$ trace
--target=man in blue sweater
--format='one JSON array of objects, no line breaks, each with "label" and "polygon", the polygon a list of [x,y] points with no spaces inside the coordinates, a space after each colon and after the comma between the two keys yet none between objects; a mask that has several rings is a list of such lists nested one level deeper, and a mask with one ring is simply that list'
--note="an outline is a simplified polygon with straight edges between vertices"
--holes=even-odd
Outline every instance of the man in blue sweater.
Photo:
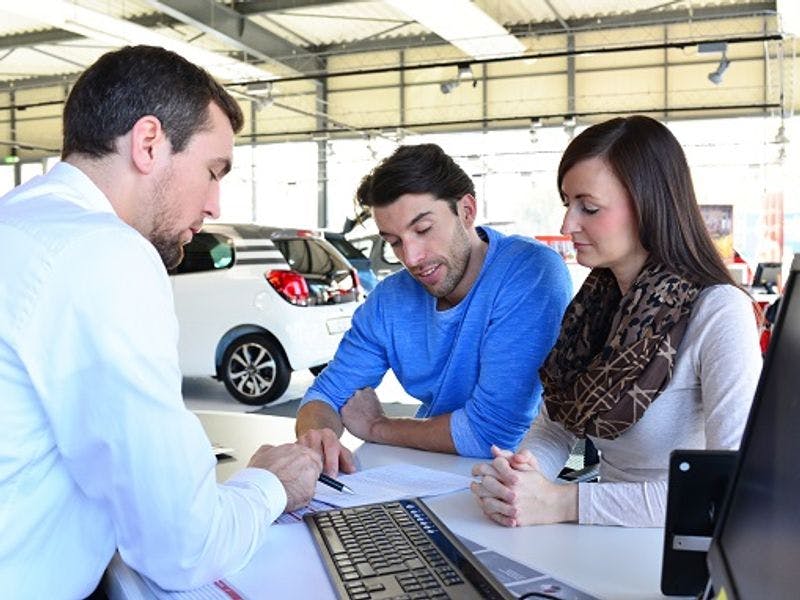
[{"label": "man in blue sweater", "polygon": [[[565,308],[571,297],[571,283],[561,256],[543,244],[518,236],[507,237],[487,227],[474,227],[477,211],[474,185],[466,173],[435,144],[400,147],[363,179],[356,195],[361,206],[371,208],[380,233],[407,268],[381,281],[354,315],[351,328],[345,335],[333,359],[306,393],[297,415],[296,432],[300,443],[323,453],[325,472],[354,471],[352,456],[338,441],[344,427],[366,441],[488,458],[493,443],[503,448],[515,448],[527,430],[539,407],[541,387],[537,372],[556,339]],[[415,418],[387,418],[373,389],[388,370],[392,369],[405,390],[423,403]]]}]

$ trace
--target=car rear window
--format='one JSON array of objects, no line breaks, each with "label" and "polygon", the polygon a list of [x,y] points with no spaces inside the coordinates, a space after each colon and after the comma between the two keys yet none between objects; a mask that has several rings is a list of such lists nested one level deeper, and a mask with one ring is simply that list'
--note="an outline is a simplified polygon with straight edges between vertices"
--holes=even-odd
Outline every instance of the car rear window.
[{"label": "car rear window", "polygon": [[363,259],[367,257],[357,248],[347,240],[343,238],[326,237],[325,239],[330,243],[343,255],[348,259]]},{"label": "car rear window", "polygon": [[327,276],[337,271],[349,272],[350,266],[344,259],[329,251],[320,240],[313,238],[300,238],[285,240],[274,240],[275,245],[279,248],[291,268],[305,275]]},{"label": "car rear window", "polygon": [[207,232],[199,232],[193,238],[191,242],[184,246],[184,258],[172,273],[181,274],[210,271],[229,268],[234,264],[234,249],[232,240],[226,236]]},{"label": "car rear window", "polygon": [[272,239],[292,269],[303,275],[307,282],[314,303],[321,304],[355,301],[358,297],[358,292],[354,286],[352,266],[328,243],[323,240],[311,237],[312,238],[282,239]]}]

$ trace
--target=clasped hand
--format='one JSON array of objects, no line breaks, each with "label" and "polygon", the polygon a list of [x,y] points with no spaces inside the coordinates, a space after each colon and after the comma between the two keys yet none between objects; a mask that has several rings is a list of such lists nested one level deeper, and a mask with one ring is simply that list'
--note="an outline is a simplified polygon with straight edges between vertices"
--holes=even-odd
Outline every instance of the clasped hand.
[{"label": "clasped hand", "polygon": [[541,472],[534,456],[527,450],[515,453],[492,446],[493,460],[488,463],[477,463],[472,470],[473,476],[479,477],[480,481],[471,483],[471,490],[484,513],[491,519],[505,526],[510,527],[570,521],[577,521],[578,504],[577,486],[573,484],[560,485],[549,481]]}]

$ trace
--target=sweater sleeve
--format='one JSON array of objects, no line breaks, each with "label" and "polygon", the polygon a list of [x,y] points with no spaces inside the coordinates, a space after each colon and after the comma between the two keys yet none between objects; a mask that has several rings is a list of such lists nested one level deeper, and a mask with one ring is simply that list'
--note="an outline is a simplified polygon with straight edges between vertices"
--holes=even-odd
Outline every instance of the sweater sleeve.
[{"label": "sweater sleeve", "polygon": [[[699,386],[706,449],[738,449],[760,373],[761,361],[757,329],[751,302],[747,295],[732,286],[715,286],[695,309],[690,326],[678,352],[678,360],[690,360]],[[665,468],[662,477],[655,480],[632,482],[581,483],[579,489],[579,522],[583,524],[617,525],[639,527],[661,527],[664,523],[667,495],[667,473]],[[670,446],[643,448],[642,452],[660,452],[664,454],[663,464],[667,464],[669,454],[673,449],[683,447],[681,432],[677,432]],[[691,382],[673,382],[669,384],[686,388],[686,401],[691,401]]]},{"label": "sweater sleeve", "polygon": [[536,457],[542,472],[548,479],[554,480],[566,463],[571,449],[574,444],[576,437],[547,416],[545,406],[541,405],[540,412],[520,445],[520,450],[527,449]]},{"label": "sweater sleeve", "polygon": [[465,456],[490,457],[491,444],[511,449],[518,445],[529,426],[540,402],[541,388],[538,371],[556,339],[563,314],[571,295],[571,286],[566,268],[560,256],[545,247],[536,252],[530,252],[525,259],[507,263],[505,273],[498,275],[504,284],[497,298],[481,343],[479,373],[477,384],[463,407],[453,411],[451,417],[451,433],[457,452]]},{"label": "sweater sleeve", "polygon": [[386,286],[378,286],[368,297],[365,303],[355,311],[350,329],[345,333],[332,360],[305,393],[301,406],[315,400],[324,401],[338,413],[341,408],[356,391],[365,387],[376,387],[389,368],[389,363],[385,346],[385,334],[382,330],[384,320],[381,314],[381,295],[385,290]]}]

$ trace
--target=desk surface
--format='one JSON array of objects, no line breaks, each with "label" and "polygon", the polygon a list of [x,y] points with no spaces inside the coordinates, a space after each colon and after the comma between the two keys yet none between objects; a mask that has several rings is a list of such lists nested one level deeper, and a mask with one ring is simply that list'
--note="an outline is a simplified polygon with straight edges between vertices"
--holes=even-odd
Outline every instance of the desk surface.
[{"label": "desk surface", "polygon": [[[518,528],[505,528],[491,522],[484,517],[468,490],[426,501],[454,532],[596,596],[600,598],[640,600],[663,598],[659,590],[663,535],[662,529],[642,529],[561,524]],[[217,468],[218,479],[223,480],[245,465],[256,448],[263,443],[279,443],[294,441],[294,420],[289,418],[210,411],[196,411],[212,443],[233,448],[232,458],[221,461]],[[365,443],[346,433],[342,440],[354,453],[361,468],[405,462],[468,475],[475,460],[450,455]],[[150,598],[145,586],[129,580],[121,581],[112,570],[106,582],[110,597],[137,598]],[[274,527],[300,527],[300,525],[277,525]]]}]

